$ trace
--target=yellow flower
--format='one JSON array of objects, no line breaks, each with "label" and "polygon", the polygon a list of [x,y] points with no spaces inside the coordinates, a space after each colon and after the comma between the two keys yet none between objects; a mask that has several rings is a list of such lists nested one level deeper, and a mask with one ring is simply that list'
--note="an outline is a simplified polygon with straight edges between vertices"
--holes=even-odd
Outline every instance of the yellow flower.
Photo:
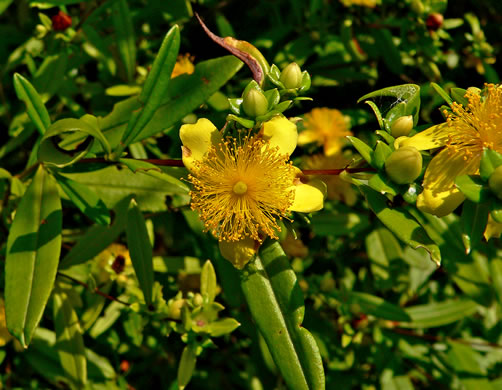
[{"label": "yellow flower", "polygon": [[488,84],[482,93],[475,89],[469,90],[465,96],[470,103],[465,107],[453,102],[452,109],[453,113],[448,116],[446,123],[434,126],[410,138],[399,141],[399,146],[413,146],[419,150],[424,150],[444,147],[432,160],[429,164],[426,171],[423,184],[424,190],[417,199],[417,207],[423,211],[439,216],[443,216],[450,213],[463,202],[464,196],[456,187],[454,182],[456,177],[461,175],[478,173],[480,162],[484,148],[489,148],[502,153],[502,88],[492,84]]},{"label": "yellow flower", "polygon": [[307,184],[299,169],[294,167],[289,160],[289,155],[294,149],[290,139],[296,140],[296,126],[284,117],[278,116],[270,120],[257,135],[223,139],[217,128],[207,119],[199,119],[196,124],[184,124],[179,131],[182,142],[183,162],[190,172],[188,179],[193,185],[191,207],[198,212],[206,230],[211,232],[220,242],[220,248],[223,256],[232,262],[236,267],[241,268],[253,257],[259,244],[267,236],[276,239],[280,228],[277,221],[287,216],[290,211],[309,212],[320,210],[323,206],[324,196],[324,184],[318,180]]},{"label": "yellow flower", "polygon": [[193,57],[189,56],[191,55],[187,53],[186,54],[178,56],[177,60],[170,78],[174,78],[180,75],[185,74],[190,74],[194,73],[195,68],[193,62]]},{"label": "yellow flower", "polygon": [[499,238],[502,233],[502,224],[497,222],[489,215],[487,224],[485,228],[484,235],[485,240],[487,241],[492,238]]},{"label": "yellow flower", "polygon": [[345,137],[353,134],[349,130],[349,126],[347,120],[339,110],[327,108],[314,108],[311,112],[306,114],[304,118],[304,125],[305,129],[298,135],[298,144],[303,145],[314,142],[324,146],[324,155],[329,156],[335,154],[340,151],[346,142]]},{"label": "yellow flower", "polygon": [[[322,180],[327,186],[327,198],[333,200],[338,200],[343,202],[352,207],[357,201],[357,195],[351,183],[343,180],[337,175],[319,175],[318,178]],[[304,166],[305,169],[312,169],[316,170],[325,169],[331,169],[344,168],[349,164],[350,160],[341,153],[330,156],[325,156],[321,154],[310,156],[306,159]]]},{"label": "yellow flower", "polygon": [[5,307],[4,300],[0,298],[0,347],[4,346],[13,338],[7,329],[5,313]]},{"label": "yellow flower", "polygon": [[378,4],[381,2],[378,0],[340,0],[340,1],[344,6],[348,7],[352,5],[364,6],[366,7],[373,8]]}]

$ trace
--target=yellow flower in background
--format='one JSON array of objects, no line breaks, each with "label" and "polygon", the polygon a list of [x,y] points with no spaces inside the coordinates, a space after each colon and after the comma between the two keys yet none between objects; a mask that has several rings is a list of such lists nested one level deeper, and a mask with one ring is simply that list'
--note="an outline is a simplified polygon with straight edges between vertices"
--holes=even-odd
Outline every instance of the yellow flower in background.
[{"label": "yellow flower in background", "polygon": [[5,305],[4,300],[0,298],[0,347],[2,347],[6,345],[13,337],[12,336],[9,332],[7,328],[6,322],[5,311]]},{"label": "yellow flower in background", "polygon": [[265,123],[262,130],[255,136],[243,136],[239,139],[224,139],[216,127],[208,119],[200,118],[196,124],[184,124],[179,131],[182,142],[183,162],[190,172],[188,179],[193,185],[191,207],[198,212],[206,230],[211,232],[220,242],[220,248],[223,256],[232,262],[236,267],[241,268],[250,260],[265,237],[277,238],[277,232],[281,230],[277,221],[287,216],[290,211],[309,212],[320,210],[323,206],[325,184],[317,180],[306,184],[306,178],[301,176],[301,171],[293,166],[288,158],[296,145],[297,126],[284,117],[277,116]]},{"label": "yellow flower in background", "polygon": [[413,146],[419,150],[426,150],[444,147],[430,162],[425,173],[423,185],[424,190],[417,199],[417,207],[423,211],[439,216],[444,216],[450,213],[463,202],[464,196],[456,187],[454,182],[457,176],[469,174],[477,174],[484,148],[492,149],[498,152],[502,152],[502,88],[489,83],[481,93],[476,89],[469,90],[465,96],[469,102],[467,108],[453,102],[452,109],[453,113],[448,116],[446,123],[434,126],[410,138],[400,142],[399,146]]},{"label": "yellow flower in background", "polygon": [[353,5],[369,7],[369,8],[373,8],[378,4],[380,4],[380,0],[340,0],[340,1],[344,6],[348,7]]},{"label": "yellow flower in background", "polygon": [[[316,176],[325,183],[327,187],[327,199],[336,200],[343,202],[349,206],[353,206],[357,201],[357,194],[352,185],[352,184],[342,179],[337,175],[321,175]],[[304,169],[322,169],[345,168],[350,163],[350,159],[346,157],[341,153],[330,156],[326,156],[319,154],[307,157],[304,164]]]},{"label": "yellow flower in background", "polygon": [[191,55],[187,53],[183,55],[179,55],[175,64],[172,74],[171,73],[171,78],[174,78],[180,75],[185,74],[191,74],[194,72],[195,68],[193,63],[194,57],[190,56]]},{"label": "yellow flower in background", "polygon": [[324,146],[324,153],[327,157],[333,155],[340,151],[346,142],[345,137],[351,135],[348,122],[344,115],[338,109],[322,108],[315,108],[309,113],[305,114],[304,119],[304,130],[298,135],[298,144],[303,145],[311,143],[316,143]]}]

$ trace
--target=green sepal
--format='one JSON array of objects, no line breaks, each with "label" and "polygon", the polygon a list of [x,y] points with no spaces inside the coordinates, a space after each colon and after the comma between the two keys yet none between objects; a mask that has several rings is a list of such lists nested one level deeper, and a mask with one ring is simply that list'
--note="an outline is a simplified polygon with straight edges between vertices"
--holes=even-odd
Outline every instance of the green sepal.
[{"label": "green sepal", "polygon": [[411,183],[413,184],[410,184],[407,190],[402,194],[403,198],[407,203],[411,204],[415,204],[417,200],[418,194],[422,191],[421,187],[417,184],[415,183]]},{"label": "green sepal", "polygon": [[491,190],[487,187],[485,183],[480,176],[476,175],[464,175],[456,177],[455,182],[456,187],[466,196],[466,198],[475,203],[485,202],[491,195]]},{"label": "green sepal", "polygon": [[480,170],[480,176],[484,181],[488,180],[493,172],[498,166],[502,165],[502,154],[499,153],[492,149],[486,148],[483,150],[482,159],[481,157],[479,172]]},{"label": "green sepal", "polygon": [[264,92],[265,97],[267,98],[269,110],[274,109],[280,101],[280,96],[279,92],[276,87],[275,89],[271,89]]},{"label": "green sepal", "polygon": [[386,131],[380,130],[376,130],[375,133],[384,139],[386,142],[391,148],[391,150],[394,150],[394,146],[395,138]]},{"label": "green sepal", "polygon": [[375,173],[368,182],[369,186],[380,193],[387,193],[394,196],[399,193],[399,188],[397,184],[393,182],[384,174],[380,172]]},{"label": "green sepal", "polygon": [[450,94],[454,101],[461,104],[465,107],[467,107],[469,103],[468,99],[464,97],[466,96],[467,90],[460,88],[451,88],[450,93]]},{"label": "green sepal", "polygon": [[230,111],[234,114],[238,116],[241,115],[241,107],[243,100],[242,98],[228,98],[229,105],[230,107]]},{"label": "green sepal", "polygon": [[369,164],[373,166],[373,157],[374,151],[365,143],[356,137],[350,136],[345,137],[349,140],[359,153],[367,162]]},{"label": "green sepal", "polygon": [[279,69],[275,64],[272,64],[268,73],[267,74],[267,78],[275,85],[281,89],[285,89],[285,87],[281,81],[280,80],[281,71]]},{"label": "green sepal", "polygon": [[386,160],[392,152],[392,149],[385,143],[381,141],[377,141],[377,142],[373,155],[373,161],[377,169],[382,169],[384,166]]},{"label": "green sepal", "polygon": [[237,116],[232,114],[228,114],[226,118],[227,121],[234,121],[238,123],[244,127],[249,129],[254,127],[255,123],[255,121]]},{"label": "green sepal", "polygon": [[307,71],[303,71],[302,74],[302,80],[300,86],[297,91],[299,94],[305,92],[310,89],[311,85],[311,79],[310,75]]}]

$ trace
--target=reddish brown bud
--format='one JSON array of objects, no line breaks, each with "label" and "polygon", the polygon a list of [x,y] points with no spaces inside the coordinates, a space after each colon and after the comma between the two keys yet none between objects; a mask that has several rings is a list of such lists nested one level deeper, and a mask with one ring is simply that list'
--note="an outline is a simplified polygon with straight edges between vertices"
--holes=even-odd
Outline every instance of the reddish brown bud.
[{"label": "reddish brown bud", "polygon": [[56,15],[52,16],[52,21],[53,29],[56,31],[63,31],[70,27],[72,23],[72,20],[70,16],[62,11],[58,11],[60,12]]},{"label": "reddish brown bud", "polygon": [[426,24],[427,28],[432,31],[436,31],[437,30],[442,26],[444,19],[443,15],[438,13],[432,13],[427,17]]}]

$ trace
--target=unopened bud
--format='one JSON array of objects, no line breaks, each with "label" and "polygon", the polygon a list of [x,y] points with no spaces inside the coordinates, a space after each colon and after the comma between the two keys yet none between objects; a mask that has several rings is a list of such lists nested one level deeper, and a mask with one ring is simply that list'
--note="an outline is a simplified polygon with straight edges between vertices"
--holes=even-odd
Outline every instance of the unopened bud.
[{"label": "unopened bud", "polygon": [[246,94],[243,98],[242,106],[244,111],[247,115],[251,117],[255,117],[263,115],[268,111],[268,102],[266,98],[263,93],[257,90],[258,89],[251,88]]},{"label": "unopened bud", "polygon": [[59,13],[53,16],[52,19],[53,29],[56,31],[63,31],[65,30],[72,25],[72,20],[70,16],[62,11],[59,11]]},{"label": "unopened bud", "polygon": [[413,127],[413,116],[411,115],[406,115],[408,116],[403,116],[398,118],[392,122],[391,129],[391,135],[395,138],[397,138],[403,136],[408,136],[408,135],[411,131]]},{"label": "unopened bud", "polygon": [[185,304],[185,299],[177,299],[169,303],[168,314],[170,318],[176,320],[181,318],[181,310],[182,308]]},{"label": "unopened bud", "polygon": [[442,14],[436,12],[429,14],[426,21],[426,25],[429,30],[434,31],[438,30],[442,25],[444,20],[444,18]]},{"label": "unopened bud", "polygon": [[385,163],[385,171],[391,180],[398,184],[408,184],[414,182],[420,174],[422,169],[422,156],[418,150],[411,146],[405,146],[393,152],[387,159]]},{"label": "unopened bud", "polygon": [[293,62],[288,65],[281,73],[280,77],[280,81],[284,84],[285,88],[292,89],[299,88],[301,84],[302,80],[302,74],[301,69],[297,63]]},{"label": "unopened bud", "polygon": [[494,170],[489,178],[488,183],[490,188],[497,197],[498,198],[502,200],[502,165],[500,166],[499,166]]},{"label": "unopened bud", "polygon": [[196,293],[194,296],[192,301],[194,305],[195,306],[197,307],[202,305],[203,303],[203,298],[201,294],[200,293]]}]

